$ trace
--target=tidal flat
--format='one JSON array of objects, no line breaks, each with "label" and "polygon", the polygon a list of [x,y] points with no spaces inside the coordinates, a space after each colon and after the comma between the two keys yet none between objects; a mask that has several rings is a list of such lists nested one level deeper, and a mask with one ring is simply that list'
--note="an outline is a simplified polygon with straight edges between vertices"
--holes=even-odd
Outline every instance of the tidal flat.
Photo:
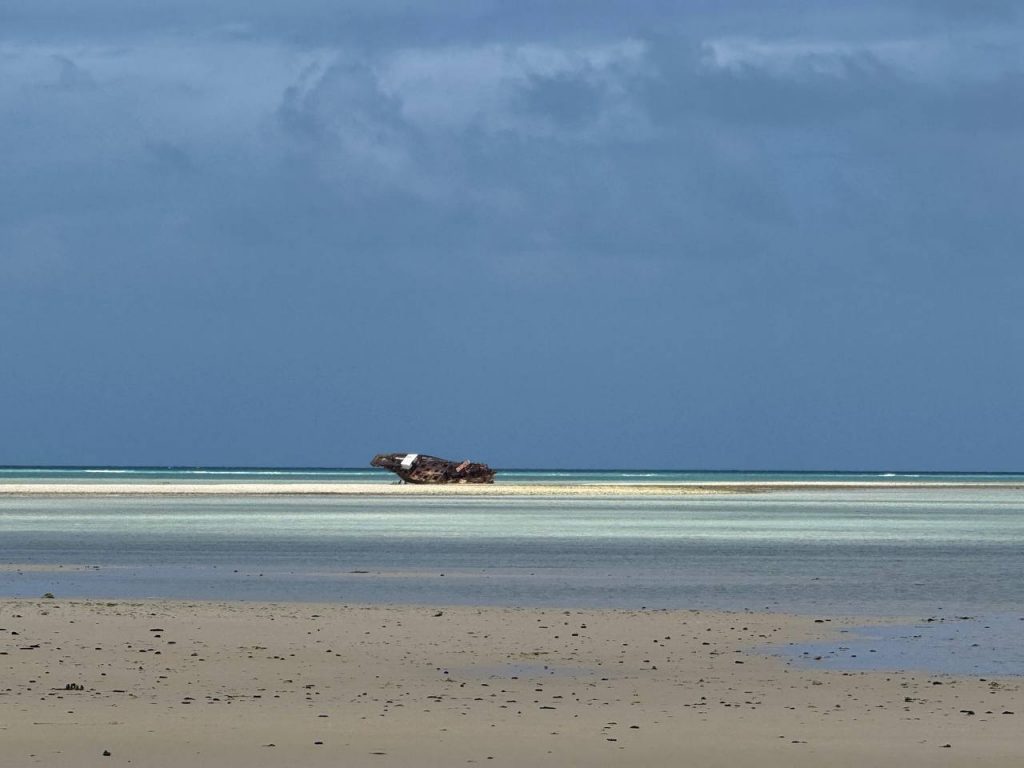
[{"label": "tidal flat", "polygon": [[[3,750],[18,765],[238,766],[663,765],[795,766],[944,765],[1017,766],[1024,755],[1020,664],[1012,657],[1024,587],[1024,496],[1012,486],[772,488],[709,493],[577,488],[571,493],[480,493],[368,485],[354,493],[108,493],[109,487],[77,492],[0,493],[0,658]],[[916,625],[941,628],[925,653]],[[1010,662],[996,667],[956,666],[963,660]],[[958,630],[956,654],[943,641]],[[977,645],[962,629],[984,631]]]},{"label": "tidal flat", "polygon": [[914,673],[807,670],[756,651],[762,644],[827,640],[859,620],[738,612],[401,606],[197,601],[84,601],[56,599],[0,601],[0,621],[4,755],[9,764],[59,766],[302,766],[599,765],[868,766],[1019,766],[1024,708],[1019,679],[985,679]]}]

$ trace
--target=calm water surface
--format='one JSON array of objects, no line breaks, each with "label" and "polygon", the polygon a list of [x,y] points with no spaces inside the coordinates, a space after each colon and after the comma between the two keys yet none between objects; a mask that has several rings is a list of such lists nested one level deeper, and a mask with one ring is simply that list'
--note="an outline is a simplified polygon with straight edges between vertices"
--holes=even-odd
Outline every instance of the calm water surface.
[{"label": "calm water surface", "polygon": [[[941,612],[979,613],[1015,610],[1024,605],[1024,496],[1018,491],[988,488],[793,492],[709,496],[585,498],[246,497],[206,498],[0,497],[0,585],[0,595],[36,596],[48,591],[68,596],[137,596],[440,603],[739,608],[917,616]],[[83,572],[56,566],[95,566]],[[9,564],[37,566],[20,573]]]},{"label": "calm water surface", "polygon": [[[849,633],[836,642],[779,649],[797,663],[844,668],[918,669],[961,674],[1024,675],[1024,493],[1011,487],[1020,476],[985,476],[978,487],[757,493],[713,496],[472,498],[360,497],[0,497],[0,596],[135,597],[555,606],[742,609],[828,614],[894,615],[916,619],[916,623]],[[307,481],[380,482],[379,472],[357,470],[61,470],[0,470],[2,482],[168,482]],[[652,482],[723,480],[894,479],[884,474],[855,476],[650,473]],[[517,482],[643,482],[624,473],[528,473],[512,478]],[[979,482],[977,477],[929,476],[940,481]]]}]

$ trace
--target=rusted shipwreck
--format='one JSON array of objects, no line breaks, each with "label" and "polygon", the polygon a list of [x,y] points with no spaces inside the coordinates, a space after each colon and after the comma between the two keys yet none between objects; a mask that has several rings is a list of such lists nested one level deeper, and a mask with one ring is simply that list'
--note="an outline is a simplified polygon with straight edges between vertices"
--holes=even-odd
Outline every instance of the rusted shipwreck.
[{"label": "rusted shipwreck", "polygon": [[468,461],[455,462],[428,455],[412,453],[377,454],[371,462],[371,466],[387,469],[398,475],[403,481],[414,484],[436,484],[493,483],[496,472],[487,465]]}]

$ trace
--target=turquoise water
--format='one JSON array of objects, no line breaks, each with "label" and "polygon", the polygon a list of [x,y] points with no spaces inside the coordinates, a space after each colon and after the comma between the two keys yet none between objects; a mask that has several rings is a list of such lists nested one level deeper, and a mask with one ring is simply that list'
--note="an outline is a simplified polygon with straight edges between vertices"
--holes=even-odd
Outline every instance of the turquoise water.
[{"label": "turquoise water", "polygon": [[[838,482],[1023,484],[1024,473],[942,473],[878,471],[874,472],[764,472],[664,470],[500,469],[495,482],[512,484],[527,483],[563,484],[612,483],[644,484],[715,482],[811,482],[834,481]],[[372,468],[289,468],[165,467],[0,467],[0,485],[6,482],[117,483],[146,482],[189,483],[242,482],[313,482],[374,483],[395,481],[395,476],[388,471]]]},{"label": "turquoise water", "polygon": [[[693,607],[925,616],[939,611],[990,612],[1013,610],[1024,604],[1024,494],[1016,489],[986,487],[961,489],[883,489],[650,497],[0,497],[0,564],[32,565],[36,570],[0,572],[0,594],[31,596],[48,592],[81,596],[152,596],[427,603],[476,603],[685,608]],[[69,565],[97,566],[83,572],[59,572]]]},{"label": "turquoise water", "polygon": [[[884,615],[955,620],[959,616],[977,616],[974,636],[961,624],[953,641],[935,628],[953,625],[930,622],[922,633],[911,628],[790,652],[840,666],[920,666],[937,671],[1024,675],[1019,647],[1024,634],[1024,495],[1015,476],[908,476],[908,480],[975,481],[967,487],[834,489],[706,495],[527,497],[311,496],[0,496],[0,596],[37,597],[50,591],[59,597],[229,599],[424,604],[482,604],[575,607],[750,609],[826,615]],[[5,469],[2,482],[177,482],[254,480],[368,482],[391,478],[374,470]],[[502,476],[517,482],[637,482],[640,473],[653,480],[765,480],[766,473],[671,473],[526,472]],[[866,479],[888,475],[771,475],[770,479]]]},{"label": "turquoise water", "polygon": [[[37,597],[49,591],[59,597],[333,601],[354,603],[469,604],[774,610],[803,613],[936,617],[942,621],[845,637],[839,642],[786,649],[794,658],[816,666],[1011,675],[1024,674],[1024,615],[1024,494],[1017,475],[902,475],[911,481],[972,482],[966,486],[843,488],[703,496],[543,497],[83,497],[0,496],[0,596]],[[0,482],[392,481],[390,475],[373,470],[107,469],[0,469]],[[800,475],[666,472],[518,472],[499,476],[517,482],[640,482],[791,479],[894,480],[887,474]]]}]

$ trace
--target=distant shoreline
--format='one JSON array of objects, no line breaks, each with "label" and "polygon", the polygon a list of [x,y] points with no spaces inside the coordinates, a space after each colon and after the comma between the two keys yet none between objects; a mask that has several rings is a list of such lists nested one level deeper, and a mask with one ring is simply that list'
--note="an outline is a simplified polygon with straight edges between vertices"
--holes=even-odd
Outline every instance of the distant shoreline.
[{"label": "distant shoreline", "polygon": [[642,483],[514,484],[474,485],[414,485],[390,483],[333,483],[265,482],[249,483],[219,482],[199,483],[168,482],[162,483],[72,483],[22,482],[0,483],[0,496],[332,496],[347,497],[370,496],[450,496],[509,497],[550,496],[561,497],[584,496],[656,496],[848,491],[899,490],[986,490],[1016,492],[1024,491],[1024,483],[975,482],[795,481],[725,481],[721,482]]}]

